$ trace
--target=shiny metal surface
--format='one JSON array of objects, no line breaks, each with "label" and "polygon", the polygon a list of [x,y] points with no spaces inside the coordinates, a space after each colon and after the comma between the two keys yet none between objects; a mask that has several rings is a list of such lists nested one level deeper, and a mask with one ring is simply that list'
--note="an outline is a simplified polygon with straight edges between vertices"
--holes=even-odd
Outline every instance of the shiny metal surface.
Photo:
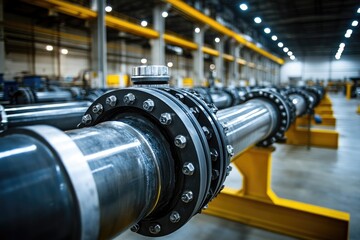
[{"label": "shiny metal surface", "polygon": [[58,128],[62,130],[67,130],[76,128],[77,124],[81,123],[81,118],[88,108],[86,107],[78,107],[74,108],[70,107],[70,108],[55,109],[49,110],[41,110],[33,112],[27,112],[11,114],[7,115],[7,128],[12,128],[21,126],[30,125],[44,124],[53,126]]},{"label": "shiny metal surface", "polygon": [[266,101],[258,99],[253,99],[243,104],[222,110],[218,111],[217,116],[219,121],[223,124],[226,129],[226,135],[230,144],[233,146],[235,156],[247,148],[264,139],[274,130],[277,120],[277,114],[274,106]]},{"label": "shiny metal surface", "polygon": [[230,106],[231,106],[232,100],[230,94],[224,91],[215,91],[217,92],[212,92],[210,93],[212,101],[217,108],[222,109],[226,108]]},{"label": "shiny metal surface", "polygon": [[138,77],[139,76],[168,76],[168,67],[161,65],[153,65],[149,66],[143,65],[145,66],[141,66],[133,67],[132,72],[132,77],[134,76]]},{"label": "shiny metal surface", "polygon": [[47,110],[58,109],[67,108],[88,107],[92,104],[88,101],[80,101],[78,102],[55,103],[43,104],[21,105],[18,105],[4,108],[7,115],[11,114],[15,114],[27,112],[36,112],[42,110]]},{"label": "shiny metal surface", "polygon": [[299,116],[305,113],[307,109],[306,105],[306,101],[305,101],[304,97],[298,94],[291,94],[288,96],[289,98],[295,106],[296,108],[296,116]]},{"label": "shiny metal surface", "polygon": [[100,230],[99,239],[105,239],[120,233],[136,223],[152,211],[158,201],[160,192],[160,175],[159,171],[158,160],[150,143],[141,133],[131,126],[125,123],[112,121],[101,123],[93,127],[79,129],[67,132],[67,133],[81,150],[91,169],[96,185],[99,197],[100,209],[101,214],[100,221]]},{"label": "shiny metal surface", "polygon": [[69,101],[74,100],[70,91],[55,91],[53,92],[36,92],[36,102],[40,103],[43,102],[56,102],[65,101]]}]

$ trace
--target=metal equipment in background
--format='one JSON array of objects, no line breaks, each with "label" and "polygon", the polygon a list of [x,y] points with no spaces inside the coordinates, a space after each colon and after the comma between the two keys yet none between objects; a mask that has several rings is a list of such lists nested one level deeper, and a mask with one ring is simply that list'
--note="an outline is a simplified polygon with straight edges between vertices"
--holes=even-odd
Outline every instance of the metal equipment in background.
[{"label": "metal equipment in background", "polygon": [[[89,239],[113,237],[130,227],[133,231],[146,236],[164,236],[177,230],[198,213],[222,190],[225,179],[231,169],[229,165],[231,157],[256,144],[267,146],[283,136],[290,124],[292,111],[290,105],[281,94],[268,90],[255,90],[244,95],[245,103],[219,111],[214,104],[205,102],[196,91],[168,88],[168,69],[163,66],[142,66],[134,69],[132,78],[136,87],[110,91],[94,101],[83,116],[79,129],[63,132],[51,126],[35,126],[10,129],[2,133],[0,140],[0,168],[5,173],[0,175],[0,195],[1,203],[0,232],[2,239],[27,238]],[[304,102],[298,101],[295,111],[302,112]]]},{"label": "metal equipment in background", "polygon": [[76,128],[80,121],[82,116],[91,104],[91,102],[87,101],[80,102],[55,103],[45,104],[18,105],[9,107],[4,107],[0,105],[0,132],[7,129],[16,127],[32,125],[43,124],[49,125],[53,126],[62,130],[68,130]]}]

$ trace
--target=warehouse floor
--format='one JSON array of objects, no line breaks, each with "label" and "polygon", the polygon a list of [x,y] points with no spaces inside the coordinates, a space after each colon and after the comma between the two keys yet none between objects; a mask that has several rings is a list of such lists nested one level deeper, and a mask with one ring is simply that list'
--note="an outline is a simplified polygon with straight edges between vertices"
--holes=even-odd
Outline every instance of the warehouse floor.
[{"label": "warehouse floor", "polygon": [[[277,144],[273,156],[272,187],[276,194],[280,197],[312,204],[347,212],[351,214],[350,229],[350,239],[360,239],[360,115],[356,114],[356,107],[360,102],[355,100],[347,102],[343,94],[335,95],[330,95],[333,102],[333,107],[337,121],[336,128],[340,135],[339,150],[316,148],[306,149],[306,147]],[[157,239],[170,239],[174,240],[193,239],[252,239],[293,239],[293,238],[260,229],[202,214],[196,216],[185,226],[173,234]],[[240,186],[241,180],[237,172],[233,170],[226,183],[227,186],[234,187]],[[119,240],[128,239],[133,240],[150,239],[128,231],[127,231],[115,239]]]}]

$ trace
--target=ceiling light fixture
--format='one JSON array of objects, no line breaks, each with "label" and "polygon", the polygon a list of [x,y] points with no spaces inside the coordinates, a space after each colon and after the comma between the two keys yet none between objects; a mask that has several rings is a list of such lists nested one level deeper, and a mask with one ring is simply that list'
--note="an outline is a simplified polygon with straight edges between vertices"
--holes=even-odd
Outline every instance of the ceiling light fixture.
[{"label": "ceiling light fixture", "polygon": [[283,50],[285,53],[289,51],[289,48],[285,47],[284,46]]},{"label": "ceiling light fixture", "polygon": [[105,9],[106,13],[107,11],[108,13],[112,11],[112,7],[110,6],[106,6]]},{"label": "ceiling light fixture", "polygon": [[146,58],[142,58],[141,61],[142,64],[146,64],[147,63],[147,59]]},{"label": "ceiling light fixture", "polygon": [[270,38],[274,41],[275,41],[279,38],[275,35],[274,35]]},{"label": "ceiling light fixture", "polygon": [[357,13],[360,13],[360,6],[357,11]]},{"label": "ceiling light fixture", "polygon": [[167,65],[170,69],[171,68],[173,67],[173,63],[172,62],[168,62]]},{"label": "ceiling light fixture", "polygon": [[355,20],[351,22],[353,23],[351,25],[355,27],[358,26],[358,22],[359,21]]},{"label": "ceiling light fixture", "polygon": [[148,23],[146,20],[142,20],[141,22],[141,26],[144,27],[145,27],[149,24]]},{"label": "ceiling light fixture", "polygon": [[279,42],[278,45],[278,47],[282,48],[284,45],[282,42]]},{"label": "ceiling light fixture", "polygon": [[239,5],[239,6],[242,11],[246,11],[248,8],[247,4],[243,3]]},{"label": "ceiling light fixture", "polygon": [[218,37],[216,37],[215,40],[216,43],[219,43],[220,42],[220,38]]},{"label": "ceiling light fixture", "polygon": [[53,46],[52,45],[48,45],[44,48],[48,51],[53,51]]},{"label": "ceiling light fixture", "polygon": [[162,11],[162,17],[164,18],[168,17],[168,12],[164,11],[163,13]]},{"label": "ceiling light fixture", "polygon": [[196,27],[194,31],[196,32],[194,33],[200,33],[200,28],[198,27]]},{"label": "ceiling light fixture", "polygon": [[292,56],[291,54],[290,59],[294,61],[295,60],[295,56],[293,54]]},{"label": "ceiling light fixture", "polygon": [[255,23],[260,24],[262,21],[263,20],[259,17],[255,17],[254,20]]},{"label": "ceiling light fixture", "polygon": [[339,48],[344,48],[345,47],[345,43],[340,43],[339,46]]},{"label": "ceiling light fixture", "polygon": [[288,56],[292,56],[293,55],[292,51],[288,51],[287,54]]},{"label": "ceiling light fixture", "polygon": [[66,55],[67,55],[69,51],[68,50],[64,48],[65,49],[61,49],[61,54]]},{"label": "ceiling light fixture", "polygon": [[267,27],[267,28],[264,29],[264,32],[267,34],[271,33],[271,29]]}]

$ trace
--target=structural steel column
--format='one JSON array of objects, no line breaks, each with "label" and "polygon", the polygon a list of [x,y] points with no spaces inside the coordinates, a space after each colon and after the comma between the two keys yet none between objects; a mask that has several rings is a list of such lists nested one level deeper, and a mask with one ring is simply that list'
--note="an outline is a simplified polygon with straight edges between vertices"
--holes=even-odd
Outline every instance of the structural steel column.
[{"label": "structural steel column", "polygon": [[216,43],[216,49],[219,53],[219,55],[216,59],[215,61],[216,69],[216,78],[224,84],[225,84],[224,73],[224,61],[223,57],[224,49],[224,43],[226,39],[227,38],[221,37],[219,43]]},{"label": "structural steel column", "polygon": [[165,5],[156,5],[153,11],[154,27],[154,28],[159,34],[159,38],[150,40],[151,46],[151,55],[152,59],[151,64],[154,65],[165,65],[165,45],[164,36],[163,38],[165,31],[165,18],[162,17],[162,13],[165,9]]},{"label": "structural steel column", "polygon": [[104,88],[106,87],[107,65],[107,51],[106,36],[105,13],[105,4],[103,0],[93,0],[91,6],[93,10],[98,12],[96,21],[96,25],[94,22],[93,25],[91,34],[92,36],[92,68],[97,74],[97,82],[92,82],[92,87],[97,87]]},{"label": "structural steel column", "polygon": [[202,50],[204,43],[204,39],[205,31],[208,29],[205,27],[201,27],[199,33],[194,32],[194,41],[198,46],[197,50],[193,51],[194,66],[194,70],[193,68],[195,78],[194,80],[195,86],[197,85],[201,85],[205,78],[204,77],[204,54]]},{"label": "structural steel column", "polygon": [[230,45],[230,55],[233,55],[234,57],[234,61],[230,63],[229,72],[230,83],[233,82],[235,83],[239,81],[239,65],[237,62],[237,60],[240,56],[240,50],[241,46],[236,43],[235,41],[231,40]]},{"label": "structural steel column", "polygon": [[[0,0],[0,75],[5,73],[5,50],[4,37],[4,33],[3,16],[3,0]],[[0,77],[1,79],[1,75]]]}]

